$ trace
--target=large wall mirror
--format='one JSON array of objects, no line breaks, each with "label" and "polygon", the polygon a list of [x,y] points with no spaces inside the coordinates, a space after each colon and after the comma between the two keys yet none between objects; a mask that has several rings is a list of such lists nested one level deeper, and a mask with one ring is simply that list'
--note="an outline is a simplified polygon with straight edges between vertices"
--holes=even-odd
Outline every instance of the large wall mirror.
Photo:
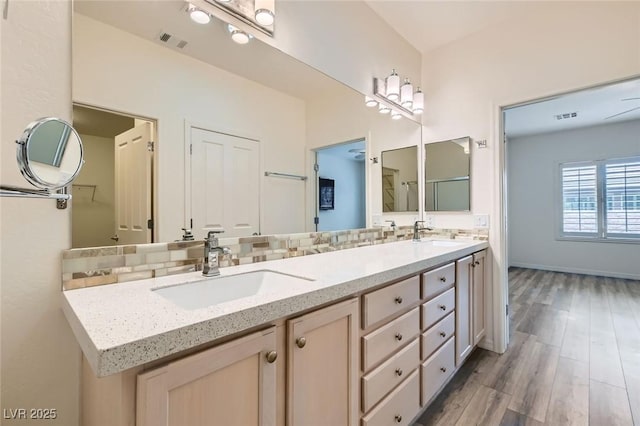
[{"label": "large wall mirror", "polygon": [[392,150],[383,151],[381,154],[382,160],[382,171],[381,175],[382,185],[382,192],[383,212],[417,212],[419,208],[418,163],[418,146],[409,147]]},{"label": "large wall mirror", "polygon": [[447,141],[425,144],[425,211],[470,211],[470,174],[471,140],[468,136]]},{"label": "large wall mirror", "polygon": [[[185,10],[188,3],[173,0],[155,2],[74,0],[73,29],[73,81],[74,121],[85,144],[86,164],[73,189],[73,247],[80,247],[180,240],[184,228],[192,228],[195,239],[203,238],[208,230],[224,228],[226,237],[302,232],[315,230],[317,178],[313,171],[312,154],[317,148],[364,139],[367,153],[420,143],[420,124],[406,119],[394,121],[365,106],[363,95],[255,38],[243,46],[232,41],[226,23],[215,19],[205,26],[192,22]],[[367,209],[378,213],[379,179],[366,179]],[[344,187],[344,178],[333,176],[325,167],[319,177],[335,180],[336,191]],[[365,159],[366,173],[375,176],[381,169]],[[288,174],[295,177],[265,176],[265,172]],[[334,215],[347,205],[336,200]],[[346,160],[353,161],[354,153],[344,149]]]}]

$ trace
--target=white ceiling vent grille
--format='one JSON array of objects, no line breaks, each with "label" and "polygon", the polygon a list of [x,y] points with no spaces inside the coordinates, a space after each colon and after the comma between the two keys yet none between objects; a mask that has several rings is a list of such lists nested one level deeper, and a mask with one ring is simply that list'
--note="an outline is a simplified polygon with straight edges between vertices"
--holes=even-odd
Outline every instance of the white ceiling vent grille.
[{"label": "white ceiling vent grille", "polygon": [[565,113],[556,115],[553,116],[558,120],[561,120],[573,118],[576,118],[578,114],[577,112],[573,112],[569,113]]},{"label": "white ceiling vent grille", "polygon": [[179,49],[183,49],[188,43],[187,41],[180,38],[165,31],[161,31],[158,38],[162,43],[171,47]]}]

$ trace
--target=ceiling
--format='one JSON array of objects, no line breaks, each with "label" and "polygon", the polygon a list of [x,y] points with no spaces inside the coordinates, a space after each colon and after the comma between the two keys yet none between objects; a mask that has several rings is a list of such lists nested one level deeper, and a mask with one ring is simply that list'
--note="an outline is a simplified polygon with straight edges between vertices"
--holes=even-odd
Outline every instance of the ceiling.
[{"label": "ceiling", "polygon": [[113,138],[117,135],[134,127],[134,118],[129,117],[100,110],[73,105],[73,126],[79,134],[83,134],[103,137],[108,138]]}]

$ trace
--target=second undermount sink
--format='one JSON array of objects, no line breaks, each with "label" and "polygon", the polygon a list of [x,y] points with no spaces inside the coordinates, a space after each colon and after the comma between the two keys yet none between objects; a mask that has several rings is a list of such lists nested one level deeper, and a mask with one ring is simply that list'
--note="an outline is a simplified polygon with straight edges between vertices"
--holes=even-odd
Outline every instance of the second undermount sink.
[{"label": "second undermount sink", "polygon": [[185,309],[191,310],[209,307],[213,305],[258,295],[270,294],[297,288],[314,280],[308,278],[291,275],[268,270],[261,270],[239,274],[208,278],[203,280],[154,289],[152,291]]},{"label": "second undermount sink", "polygon": [[458,246],[463,244],[463,242],[456,241],[452,240],[421,240],[420,243],[427,244],[429,244],[436,247],[453,247]]}]

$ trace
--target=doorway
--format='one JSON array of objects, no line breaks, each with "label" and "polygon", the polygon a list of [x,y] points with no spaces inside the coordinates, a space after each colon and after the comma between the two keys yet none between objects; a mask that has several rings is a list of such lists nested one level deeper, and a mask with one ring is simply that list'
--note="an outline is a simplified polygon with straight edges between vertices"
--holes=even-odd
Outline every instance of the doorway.
[{"label": "doorway", "polygon": [[151,243],[155,241],[153,222],[154,215],[153,208],[153,166],[154,154],[157,149],[156,130],[157,121],[78,104],[73,104],[73,125],[77,130],[83,142],[85,165],[73,185],[72,234],[72,248]]},{"label": "doorway", "polygon": [[333,231],[349,229],[358,229],[366,227],[366,147],[365,138],[320,148],[315,150],[316,166],[316,231]]}]

